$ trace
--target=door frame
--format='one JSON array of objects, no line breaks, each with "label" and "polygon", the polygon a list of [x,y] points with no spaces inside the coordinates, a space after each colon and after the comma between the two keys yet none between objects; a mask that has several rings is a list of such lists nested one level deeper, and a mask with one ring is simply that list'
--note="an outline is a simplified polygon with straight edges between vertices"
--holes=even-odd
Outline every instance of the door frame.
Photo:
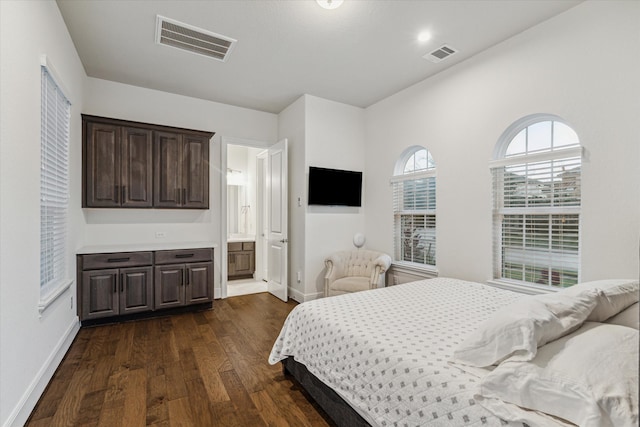
[{"label": "door frame", "polygon": [[228,233],[227,212],[227,163],[228,145],[236,145],[262,149],[267,149],[272,143],[265,141],[225,136],[221,136],[220,167],[220,244],[220,298],[224,299],[227,298],[228,266],[228,258],[227,237]]}]

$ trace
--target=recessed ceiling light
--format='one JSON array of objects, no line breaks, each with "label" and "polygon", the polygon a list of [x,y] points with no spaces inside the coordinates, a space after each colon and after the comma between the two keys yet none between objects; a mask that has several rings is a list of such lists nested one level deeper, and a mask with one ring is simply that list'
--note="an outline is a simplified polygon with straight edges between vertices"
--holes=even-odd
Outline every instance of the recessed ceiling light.
[{"label": "recessed ceiling light", "polygon": [[326,9],[335,9],[339,7],[343,2],[343,0],[316,0],[317,3],[322,7]]},{"label": "recessed ceiling light", "polygon": [[430,40],[432,36],[430,32],[428,31],[422,31],[424,32],[419,33],[417,38],[419,42],[425,42]]}]

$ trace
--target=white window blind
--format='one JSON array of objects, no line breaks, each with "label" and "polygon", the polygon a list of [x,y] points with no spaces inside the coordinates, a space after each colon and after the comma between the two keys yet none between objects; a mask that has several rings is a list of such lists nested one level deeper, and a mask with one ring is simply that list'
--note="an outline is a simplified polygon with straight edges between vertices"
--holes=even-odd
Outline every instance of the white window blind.
[{"label": "white window blind", "polygon": [[65,282],[67,278],[66,266],[67,262],[67,219],[69,192],[68,171],[70,103],[52,77],[47,68],[43,66],[41,80],[41,177],[40,181],[41,195],[40,211],[41,217],[40,278],[41,295],[45,296],[53,292]]},{"label": "white window blind", "polygon": [[581,150],[575,133],[563,123],[552,121],[544,121],[527,126],[513,138],[505,148],[503,158],[492,162],[494,206],[494,275],[496,279],[512,280],[548,286],[565,287],[577,283],[579,278],[579,252],[581,189]]},{"label": "white window blind", "polygon": [[435,266],[436,252],[436,187],[435,164],[429,152],[425,149],[421,148],[408,157],[400,168],[402,174],[394,176],[391,180],[393,195],[394,227],[394,249],[396,261]]}]

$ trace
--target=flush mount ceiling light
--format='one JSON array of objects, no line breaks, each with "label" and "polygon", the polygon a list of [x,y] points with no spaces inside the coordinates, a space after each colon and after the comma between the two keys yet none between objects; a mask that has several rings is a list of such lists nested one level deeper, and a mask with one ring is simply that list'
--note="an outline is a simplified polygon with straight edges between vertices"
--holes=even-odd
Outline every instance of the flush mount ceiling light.
[{"label": "flush mount ceiling light", "polygon": [[316,0],[316,1],[322,8],[329,9],[335,9],[339,7],[343,2],[343,0]]}]

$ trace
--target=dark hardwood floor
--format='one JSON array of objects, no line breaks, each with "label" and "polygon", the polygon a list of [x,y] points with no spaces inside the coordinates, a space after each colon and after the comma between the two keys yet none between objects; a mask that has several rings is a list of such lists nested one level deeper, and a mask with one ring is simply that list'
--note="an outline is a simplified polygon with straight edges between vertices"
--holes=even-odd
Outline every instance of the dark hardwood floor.
[{"label": "dark hardwood floor", "polygon": [[212,310],[96,327],[82,328],[28,421],[27,426],[221,426],[330,426],[322,411],[309,402],[301,390],[288,378],[283,375],[280,364],[272,366],[266,362],[272,346],[287,315],[296,306],[295,302],[284,303],[271,295],[264,293],[216,300]]}]

